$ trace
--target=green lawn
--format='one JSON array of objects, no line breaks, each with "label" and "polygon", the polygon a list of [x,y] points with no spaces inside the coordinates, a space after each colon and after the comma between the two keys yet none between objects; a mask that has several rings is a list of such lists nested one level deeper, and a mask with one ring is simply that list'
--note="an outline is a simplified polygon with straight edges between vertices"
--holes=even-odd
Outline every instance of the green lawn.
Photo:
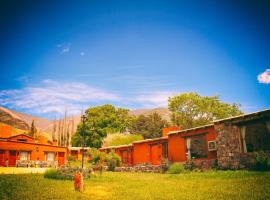
[{"label": "green lawn", "polygon": [[124,200],[157,199],[161,200],[176,199],[209,199],[241,199],[245,200],[256,199],[261,199],[263,200],[270,199],[270,173],[263,173],[240,171],[221,171],[217,172],[207,172],[203,173],[197,172],[177,175],[161,174],[133,173],[124,173],[108,172],[101,176],[96,176],[89,180],[85,181],[85,189],[84,193],[75,192],[73,186],[73,181],[69,181],[45,179],[42,174],[4,174],[0,175],[0,199],[16,200],[31,199],[70,199],[113,200]]},{"label": "green lawn", "polygon": [[44,173],[46,170],[46,168],[23,168],[19,167],[21,168],[13,167],[0,167],[0,174],[19,174],[34,173]]}]

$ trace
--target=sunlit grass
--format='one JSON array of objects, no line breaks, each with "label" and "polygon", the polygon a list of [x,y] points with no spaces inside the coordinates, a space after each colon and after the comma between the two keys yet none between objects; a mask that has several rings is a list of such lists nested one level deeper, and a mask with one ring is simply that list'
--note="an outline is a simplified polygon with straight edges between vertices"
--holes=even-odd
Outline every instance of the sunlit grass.
[{"label": "sunlit grass", "polygon": [[170,174],[157,174],[135,173],[119,173],[113,172],[104,173],[102,176],[96,175],[89,180],[85,180],[85,189],[84,193],[75,192],[73,186],[73,181],[45,179],[41,174],[4,175],[0,175],[0,197],[3,199],[89,199],[94,200],[98,199],[103,200],[111,199],[115,200],[128,199],[134,200],[147,199],[173,199],[177,200],[182,199],[241,199],[245,200],[249,199],[270,199],[270,172],[266,173],[239,171],[224,171],[212,172],[203,173],[197,172],[174,175]]},{"label": "sunlit grass", "polygon": [[47,168],[25,168],[9,167],[0,167],[0,174],[18,174],[33,173],[43,173],[45,172]]}]

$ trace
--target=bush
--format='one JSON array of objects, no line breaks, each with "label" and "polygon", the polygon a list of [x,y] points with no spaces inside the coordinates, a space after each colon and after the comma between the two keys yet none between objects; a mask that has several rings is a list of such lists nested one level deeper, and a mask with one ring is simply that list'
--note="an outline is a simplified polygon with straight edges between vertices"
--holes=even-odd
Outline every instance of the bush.
[{"label": "bush", "polygon": [[184,166],[182,164],[176,163],[174,163],[171,165],[170,166],[167,173],[172,174],[176,174],[183,173],[185,170]]},{"label": "bush", "polygon": [[107,137],[107,141],[104,142],[106,142],[108,146],[112,146],[125,145],[130,144],[135,141],[141,140],[144,138],[140,135],[132,134],[112,134]]},{"label": "bush", "polygon": [[184,166],[185,170],[187,170],[191,171],[195,169],[196,167],[196,166],[193,160],[189,160],[185,162]]},{"label": "bush", "polygon": [[70,161],[76,161],[75,157],[71,155],[68,155],[67,160]]},{"label": "bush", "polygon": [[269,152],[265,152],[262,151],[255,153],[255,161],[254,170],[262,171],[266,171],[270,170],[270,154]]},{"label": "bush", "polygon": [[44,174],[44,178],[58,179],[57,178],[57,170],[55,169],[47,169]]},{"label": "bush", "polygon": [[44,178],[56,179],[65,180],[73,180],[74,176],[77,172],[81,172],[84,178],[90,178],[91,175],[93,170],[92,169],[92,168],[83,169],[76,167],[62,166],[64,167],[60,167],[57,169],[47,169],[44,174]]},{"label": "bush", "polygon": [[113,152],[111,152],[107,154],[105,160],[106,163],[108,167],[109,172],[110,171],[114,171],[115,169],[115,167],[119,167],[121,164],[121,160],[120,156]]},{"label": "bush", "polygon": [[104,163],[106,157],[106,153],[104,152],[102,152],[97,149],[91,148],[87,153],[87,155],[92,159],[89,159],[89,162],[95,165],[99,164],[103,164],[103,161]]},{"label": "bush", "polygon": [[162,158],[162,159],[161,163],[162,173],[166,173],[164,172],[168,171],[170,165],[168,164],[170,164],[168,159]]}]

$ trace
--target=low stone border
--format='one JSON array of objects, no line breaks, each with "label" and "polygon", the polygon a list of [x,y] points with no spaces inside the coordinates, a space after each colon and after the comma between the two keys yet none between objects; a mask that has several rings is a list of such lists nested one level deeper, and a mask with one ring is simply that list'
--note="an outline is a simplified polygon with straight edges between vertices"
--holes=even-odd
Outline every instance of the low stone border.
[{"label": "low stone border", "polygon": [[157,166],[146,164],[142,164],[133,166],[120,167],[116,167],[115,170],[117,172],[138,172],[155,173],[161,173],[162,171],[162,170],[161,166]]}]

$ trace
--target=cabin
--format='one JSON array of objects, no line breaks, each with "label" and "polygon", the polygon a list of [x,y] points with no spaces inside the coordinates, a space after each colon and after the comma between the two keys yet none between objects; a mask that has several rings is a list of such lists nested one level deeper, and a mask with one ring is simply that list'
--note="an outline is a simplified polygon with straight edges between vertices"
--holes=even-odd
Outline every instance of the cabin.
[{"label": "cabin", "polygon": [[163,158],[167,158],[168,156],[168,138],[166,137],[163,137],[159,138],[149,139],[138,141],[133,142],[133,165],[135,165],[143,163],[148,163],[154,165],[161,165],[162,161]]},{"label": "cabin", "polygon": [[[73,157],[74,160],[81,160],[82,158],[82,151],[83,153],[82,147],[68,147],[68,154]],[[84,147],[84,153],[86,153],[90,148],[88,147]]]},{"label": "cabin", "polygon": [[64,165],[66,160],[67,148],[58,146],[54,143],[56,142],[49,141],[44,137],[40,137],[39,140],[24,134],[21,134],[13,136],[9,133],[5,132],[6,133],[0,133],[0,166],[12,167],[19,166],[25,166],[30,167],[28,166],[50,167],[48,166],[54,167]]},{"label": "cabin", "polygon": [[125,166],[132,166],[133,164],[133,145],[129,144],[131,145],[127,145],[113,146],[100,148],[100,152],[101,151],[108,153],[112,151],[113,151],[118,155],[121,157],[122,165]]}]

